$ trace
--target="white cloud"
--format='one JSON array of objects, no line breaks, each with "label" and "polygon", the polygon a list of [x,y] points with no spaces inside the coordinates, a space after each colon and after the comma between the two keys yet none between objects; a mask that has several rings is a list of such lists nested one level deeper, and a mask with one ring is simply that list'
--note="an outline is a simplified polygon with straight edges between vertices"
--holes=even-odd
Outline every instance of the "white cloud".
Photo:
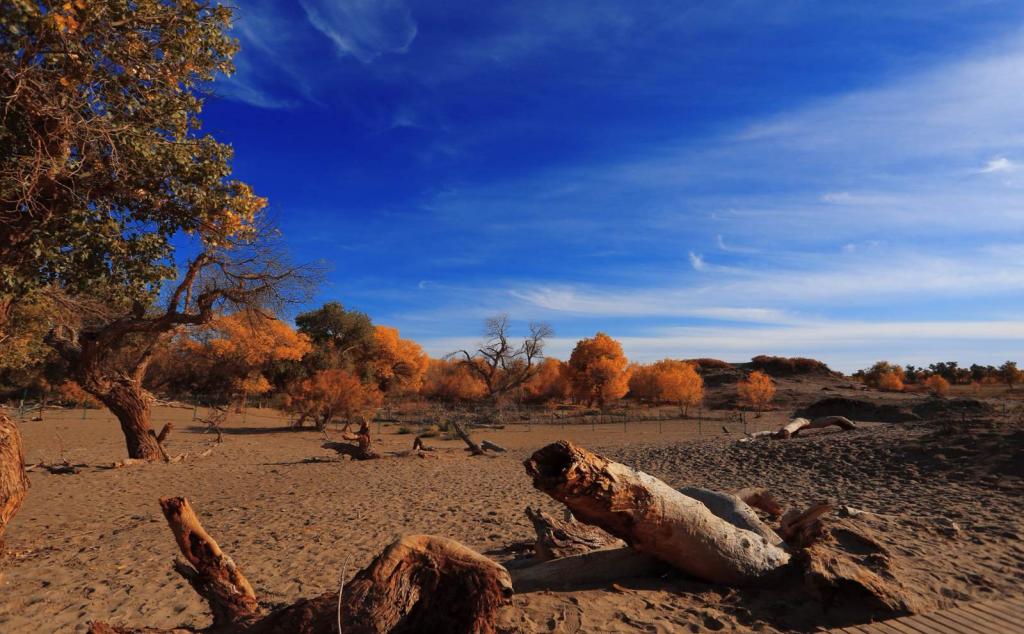
[{"label": "white cloud", "polygon": [[405,53],[417,35],[418,29],[409,9],[402,0],[301,0],[301,4],[311,24],[332,41],[340,53],[354,57],[364,63],[370,63],[384,54]]},{"label": "white cloud", "polygon": [[1019,165],[1004,157],[998,157],[988,161],[985,167],[979,170],[980,173],[1006,173],[1016,171],[1019,167]]},{"label": "white cloud", "polygon": [[690,263],[694,270],[701,271],[706,270],[707,266],[701,255],[691,251],[689,253],[689,259]]}]

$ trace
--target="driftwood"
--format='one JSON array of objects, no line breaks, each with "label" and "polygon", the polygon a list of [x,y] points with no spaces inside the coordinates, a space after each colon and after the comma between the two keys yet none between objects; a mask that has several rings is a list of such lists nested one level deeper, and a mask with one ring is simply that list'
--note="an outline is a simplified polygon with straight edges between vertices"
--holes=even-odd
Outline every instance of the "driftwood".
[{"label": "driftwood", "polygon": [[472,455],[484,455],[484,449],[472,439],[470,435],[462,424],[456,420],[452,420],[450,424],[456,433],[464,442]]},{"label": "driftwood", "polygon": [[579,520],[599,526],[639,551],[656,557],[684,572],[707,581],[738,585],[758,583],[775,576],[791,559],[788,550],[751,531],[739,528],[715,515],[700,501],[678,492],[659,480],[564,441],[560,441],[538,450],[524,464],[537,489],[566,504]]},{"label": "driftwood", "polygon": [[[228,634],[336,634],[339,624],[345,634],[378,634],[384,632],[440,632],[493,633],[497,610],[513,592],[509,573],[500,565],[450,539],[423,535],[408,536],[391,544],[366,568],[345,583],[342,593],[328,592],[269,612],[260,605],[248,580],[203,528],[185,498],[163,498],[160,503],[185,560],[175,561],[175,568],[208,603],[215,619],[210,631]],[[122,634],[172,632],[147,628],[137,629],[92,622],[89,634]],[[199,630],[179,629],[174,632],[195,632]]]},{"label": "driftwood", "polygon": [[684,487],[678,491],[687,496],[700,501],[716,516],[739,528],[753,532],[767,540],[771,544],[780,545],[783,540],[776,531],[762,521],[748,504],[736,495],[695,487]]},{"label": "driftwood", "polygon": [[620,547],[603,549],[550,560],[524,567],[509,569],[517,592],[530,592],[540,590],[578,589],[602,587],[629,578],[660,575],[670,567],[656,557],[638,552],[632,548]]},{"label": "driftwood", "polygon": [[852,430],[857,428],[855,423],[847,418],[842,416],[827,416],[816,418],[812,421],[805,418],[796,418],[780,429],[772,434],[772,438],[779,439],[786,439],[797,436],[802,430],[818,429],[832,426],[836,426],[845,431]]},{"label": "driftwood", "polygon": [[414,439],[412,449],[414,451],[436,451],[436,449],[425,444],[422,436],[416,436]]},{"label": "driftwood", "polygon": [[734,492],[733,494],[748,505],[752,507],[763,511],[773,517],[778,517],[782,515],[783,511],[783,507],[767,488],[760,487],[747,487]]},{"label": "driftwood", "polygon": [[5,528],[7,524],[21,506],[29,487],[29,482],[24,465],[24,453],[22,439],[17,425],[4,415],[0,414],[0,553],[3,549]]},{"label": "driftwood", "polygon": [[507,452],[507,449],[488,440],[485,439],[480,442],[481,449],[488,450],[500,453],[504,453]]},{"label": "driftwood", "polygon": [[535,558],[544,561],[576,555],[596,550],[625,546],[622,541],[608,534],[599,528],[580,523],[570,516],[567,521],[561,521],[540,510],[535,510],[528,506],[524,511],[532,523],[536,533],[534,548]]},{"label": "driftwood", "polygon": [[348,455],[357,460],[367,460],[380,458],[380,454],[376,453],[372,448],[370,425],[366,420],[362,420],[358,431],[355,435],[347,433],[343,434],[344,439],[356,442],[354,444],[344,442],[328,441],[321,446],[327,449],[332,449],[343,455]]}]

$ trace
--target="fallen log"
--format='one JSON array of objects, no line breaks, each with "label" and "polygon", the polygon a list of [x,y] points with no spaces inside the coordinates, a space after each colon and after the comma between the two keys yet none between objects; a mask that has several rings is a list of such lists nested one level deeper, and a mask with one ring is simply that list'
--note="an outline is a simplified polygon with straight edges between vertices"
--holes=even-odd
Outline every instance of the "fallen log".
[{"label": "fallen log", "polygon": [[485,439],[481,441],[480,445],[482,449],[496,452],[503,453],[507,452],[507,449],[490,441]]},{"label": "fallen log", "polygon": [[29,488],[29,481],[25,470],[23,442],[17,425],[4,415],[0,414],[0,553],[4,549],[4,533],[7,524],[20,508]]},{"label": "fallen log", "polygon": [[700,501],[716,516],[739,528],[751,531],[764,538],[771,544],[780,545],[783,541],[779,534],[759,518],[751,506],[737,496],[732,494],[714,491],[697,487],[685,487],[678,490],[680,493]]},{"label": "fallen log", "polygon": [[597,550],[546,561],[525,567],[510,569],[513,585],[518,593],[545,590],[560,590],[598,588],[629,578],[660,575],[669,569],[668,565],[656,557],[638,552],[630,547],[620,547]]},{"label": "fallen log", "polygon": [[365,420],[363,420],[358,431],[355,435],[349,434],[343,434],[343,438],[356,442],[355,444],[333,441],[329,441],[322,444],[322,448],[332,449],[343,455],[348,455],[357,460],[367,460],[380,458],[380,455],[373,450],[372,446],[369,423]]},{"label": "fallen log", "polygon": [[527,505],[525,512],[533,525],[536,535],[534,546],[534,557],[541,561],[556,559],[612,547],[621,548],[625,544],[619,539],[611,536],[599,528],[580,523],[570,516],[566,522],[555,518],[539,509],[535,510]]},{"label": "fallen log", "polygon": [[812,421],[805,418],[796,418],[780,429],[772,434],[772,438],[779,439],[786,439],[794,437],[804,430],[819,429],[834,426],[838,427],[844,431],[858,428],[854,422],[843,416],[826,416],[817,418]]},{"label": "fallen log", "polygon": [[[389,545],[371,564],[345,583],[342,592],[328,592],[269,612],[260,605],[247,579],[202,527],[186,498],[163,498],[160,503],[184,558],[175,562],[175,568],[208,603],[215,619],[211,630],[223,634],[334,634],[340,630],[346,634],[378,634],[384,632],[440,632],[493,633],[497,610],[513,592],[509,573],[500,565],[454,541],[427,535],[408,536]],[[90,634],[129,634],[201,631],[187,627],[173,630],[140,629],[95,622],[89,628]]]},{"label": "fallen log", "polygon": [[474,441],[461,423],[453,419],[450,424],[456,433],[463,441],[472,455],[484,455],[484,449]]},{"label": "fallen log", "polygon": [[699,501],[675,490],[660,480],[561,440],[538,450],[524,464],[537,489],[566,504],[580,521],[599,526],[639,551],[656,557],[686,573],[708,581],[738,585],[759,583],[771,578],[789,562],[790,555],[786,548],[772,543],[760,535],[738,527],[718,517]]},{"label": "fallen log", "polygon": [[783,511],[783,507],[767,488],[759,487],[747,487],[734,492],[733,495],[752,507],[763,511],[773,517],[778,517],[782,515]]}]

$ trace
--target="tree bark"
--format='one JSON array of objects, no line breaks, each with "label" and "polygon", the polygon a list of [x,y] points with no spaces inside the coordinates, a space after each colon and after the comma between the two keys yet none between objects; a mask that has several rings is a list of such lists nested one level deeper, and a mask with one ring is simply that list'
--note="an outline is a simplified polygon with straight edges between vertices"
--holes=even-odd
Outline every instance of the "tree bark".
[{"label": "tree bark", "polygon": [[745,502],[736,495],[695,487],[685,487],[678,490],[680,493],[700,501],[716,516],[739,528],[751,531],[764,538],[770,543],[776,545],[781,545],[783,541],[776,531],[760,520],[755,511]]},{"label": "tree bark", "polygon": [[115,416],[118,420],[125,438],[129,458],[145,460],[152,462],[169,460],[150,426],[150,404],[143,388],[127,379],[114,383],[109,390],[90,390]]},{"label": "tree bark", "polygon": [[796,418],[776,432],[772,434],[772,438],[779,439],[786,439],[797,436],[802,430],[817,429],[833,426],[836,426],[843,430],[851,430],[856,429],[856,424],[847,418],[842,416],[827,416],[817,418],[812,421],[805,418]]},{"label": "tree bark", "polygon": [[[203,528],[185,498],[163,498],[160,503],[185,560],[176,562],[175,568],[209,604],[214,615],[214,625],[207,631],[225,634],[337,634],[339,619],[344,634],[378,634],[382,632],[440,632],[493,634],[497,611],[512,593],[511,579],[504,567],[454,541],[427,535],[410,535],[389,545],[371,564],[346,583],[341,594],[331,591],[311,599],[305,599],[268,613],[260,607],[247,579]],[[90,634],[161,633],[165,630],[127,628],[103,623],[91,623]]]},{"label": "tree bark", "polygon": [[536,535],[534,550],[536,559],[544,561],[576,555],[600,549],[624,546],[623,542],[598,528],[578,522],[570,516],[568,521],[561,521],[540,510],[535,510],[528,506],[524,511],[533,524]]},{"label": "tree bark", "polygon": [[17,425],[7,417],[0,413],[0,553],[3,553],[5,526],[19,509],[27,493],[29,486],[29,482],[24,466],[24,453],[22,440]]},{"label": "tree bark", "polygon": [[565,441],[560,441],[538,450],[524,464],[537,489],[566,504],[580,521],[599,526],[637,550],[654,556],[695,577],[714,582],[739,585],[759,583],[774,577],[790,560],[790,552],[755,533],[739,528],[715,515],[700,501],[678,492],[659,480],[629,467],[609,460]]}]

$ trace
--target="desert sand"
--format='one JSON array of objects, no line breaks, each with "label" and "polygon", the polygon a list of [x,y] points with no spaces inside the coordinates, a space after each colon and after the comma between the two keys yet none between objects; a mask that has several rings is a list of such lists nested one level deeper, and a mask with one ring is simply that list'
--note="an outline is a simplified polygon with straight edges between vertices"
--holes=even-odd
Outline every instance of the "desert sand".
[{"label": "desert sand", "polygon": [[[865,422],[855,431],[820,430],[790,440],[741,443],[742,427],[727,421],[730,411],[706,411],[699,437],[696,419],[604,425],[516,425],[473,433],[508,448],[506,455],[470,457],[459,440],[428,439],[438,450],[429,458],[389,456],[410,447],[413,438],[394,424],[373,425],[376,446],[386,457],[370,461],[303,462],[311,458],[333,458],[320,432],[287,430],[283,416],[265,408],[229,416],[224,441],[205,457],[195,457],[214,442],[188,408],[157,406],[153,423],[175,422],[168,451],[193,455],[187,462],[111,469],[110,464],[124,457],[123,439],[114,418],[106,411],[50,410],[43,421],[23,423],[27,464],[65,459],[82,466],[77,474],[59,475],[33,469],[29,497],[7,530],[8,551],[3,562],[0,632],[83,632],[91,619],[160,627],[208,624],[207,607],[170,567],[177,549],[156,502],[160,496],[187,495],[205,526],[246,573],[261,600],[282,604],[337,588],[343,573],[350,577],[400,534],[427,533],[453,538],[502,562],[521,555],[512,545],[532,541],[534,533],[523,511],[528,504],[561,516],[562,506],[532,488],[521,462],[543,444],[564,438],[647,472],[674,486],[694,485],[721,490],[766,485],[785,503],[802,506],[823,499],[871,513],[860,516],[899,557],[901,576],[924,604],[937,609],[962,601],[1018,595],[1024,585],[1021,500],[1024,489],[1024,428],[1015,408],[976,420],[964,417],[894,424]],[[850,624],[850,614],[831,613],[802,598],[799,589],[731,589],[700,583],[671,572],[663,577],[626,579],[610,586],[517,594],[499,616],[499,626],[506,632],[660,632],[734,630],[767,631],[803,630]],[[786,406],[820,398],[817,385],[781,384],[779,400]],[[748,430],[776,428],[791,416],[782,408],[749,422]],[[900,395],[887,398],[914,404],[925,397]]]}]

